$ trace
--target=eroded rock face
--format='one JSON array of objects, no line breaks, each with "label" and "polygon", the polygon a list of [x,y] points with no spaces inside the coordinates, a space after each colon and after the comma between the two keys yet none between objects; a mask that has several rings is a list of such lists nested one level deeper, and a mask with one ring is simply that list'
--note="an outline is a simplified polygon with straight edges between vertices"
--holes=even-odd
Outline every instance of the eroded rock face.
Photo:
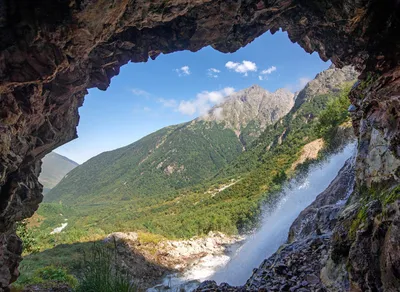
[{"label": "eroded rock face", "polygon": [[343,208],[346,201],[352,192],[354,187],[355,170],[354,159],[355,161],[355,156],[348,160],[340,171],[338,175],[331,183],[328,188],[318,195],[314,202],[300,213],[300,214],[292,224],[289,231],[288,242],[292,242],[305,239],[309,237],[324,234],[329,234],[335,226],[338,214]]},{"label": "eroded rock face", "polygon": [[104,90],[109,86],[111,78],[119,73],[119,68],[130,61],[143,62],[160,54],[183,50],[195,51],[208,45],[223,52],[233,52],[268,30],[275,32],[280,28],[287,31],[291,40],[298,43],[309,53],[316,51],[324,61],[330,59],[338,67],[351,63],[363,72],[360,85],[353,90],[352,101],[355,106],[354,124],[360,139],[360,155],[357,161],[357,177],[360,184],[397,183],[399,159],[399,124],[400,68],[399,2],[372,0],[305,1],[283,0],[279,1],[259,0],[254,1],[194,0],[149,1],[141,0],[65,0],[55,1],[1,0],[0,5],[0,223],[0,232],[4,234],[0,248],[0,261],[10,273],[1,273],[0,290],[15,278],[21,248],[19,240],[13,241],[14,225],[16,221],[31,216],[42,199],[42,188],[37,179],[40,169],[40,159],[56,147],[76,137],[76,126],[79,120],[78,110],[88,89],[94,87]]}]

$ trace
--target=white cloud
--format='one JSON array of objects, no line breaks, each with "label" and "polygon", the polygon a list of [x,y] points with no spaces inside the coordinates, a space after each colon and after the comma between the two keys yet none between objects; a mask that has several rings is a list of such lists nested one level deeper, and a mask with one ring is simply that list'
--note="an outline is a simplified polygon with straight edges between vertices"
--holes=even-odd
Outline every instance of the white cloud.
[{"label": "white cloud", "polygon": [[293,84],[290,84],[286,86],[287,89],[293,92],[296,92],[302,90],[307,84],[307,83],[311,81],[313,79],[306,77],[300,77],[297,82]]},{"label": "white cloud", "polygon": [[145,112],[150,112],[151,110],[152,109],[148,107],[144,107],[143,110]]},{"label": "white cloud", "polygon": [[207,114],[207,113],[213,106],[222,102],[225,98],[225,97],[234,93],[234,88],[230,87],[223,88],[224,89],[216,91],[204,91],[197,94],[195,99],[190,100],[186,101],[185,100],[181,101],[178,107],[178,111],[183,114],[188,115],[192,115],[196,114],[201,115]]},{"label": "white cloud", "polygon": [[196,102],[188,101],[181,101],[177,110],[183,114],[188,115],[193,115],[196,113],[198,104],[197,106],[195,103]]},{"label": "white cloud", "polygon": [[207,75],[212,78],[218,78],[219,74],[221,71],[215,68],[211,68],[206,71],[208,71]]},{"label": "white cloud", "polygon": [[186,65],[187,66],[184,66],[178,69],[175,69],[175,70],[178,74],[180,76],[187,76],[191,74],[190,69],[190,67]]},{"label": "white cloud", "polygon": [[257,71],[257,67],[255,63],[253,62],[244,60],[240,63],[238,63],[230,61],[225,64],[225,67],[238,73],[244,74],[244,76],[248,76],[248,72],[255,72]]},{"label": "white cloud", "polygon": [[258,77],[260,81],[262,80],[266,80],[268,79],[266,75],[269,75],[277,70],[278,69],[274,66],[272,66],[269,68],[261,71],[259,77]]},{"label": "white cloud", "polygon": [[158,101],[160,103],[165,107],[173,108],[177,106],[177,103],[175,99],[169,99],[159,98]]},{"label": "white cloud", "polygon": [[299,79],[298,84],[300,88],[298,89],[303,89],[312,79],[307,77],[303,77]]},{"label": "white cloud", "polygon": [[223,108],[215,108],[217,109],[213,110],[213,114],[216,118],[218,120],[222,120],[223,118]]},{"label": "white cloud", "polygon": [[138,88],[135,88],[131,89],[131,91],[134,95],[139,96],[145,97],[147,98],[151,96],[152,95],[148,92],[144,90]]},{"label": "white cloud", "polygon": [[267,75],[272,73],[278,69],[274,66],[271,66],[271,67],[262,71],[261,72],[262,75]]}]

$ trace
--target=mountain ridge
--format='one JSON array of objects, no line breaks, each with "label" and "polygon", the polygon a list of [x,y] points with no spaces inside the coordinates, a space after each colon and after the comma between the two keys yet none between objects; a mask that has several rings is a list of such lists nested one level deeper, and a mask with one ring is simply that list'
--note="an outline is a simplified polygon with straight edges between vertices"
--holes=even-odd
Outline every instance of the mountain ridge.
[{"label": "mountain ridge", "polygon": [[[46,197],[47,201],[55,200],[57,197],[67,195],[70,201],[74,201],[76,196],[87,195],[91,196],[100,191],[101,195],[105,196],[119,192],[121,199],[130,195],[121,195],[129,185],[131,196],[151,195],[162,190],[166,194],[172,193],[179,189],[200,183],[204,179],[213,175],[216,171],[229,163],[245,150],[246,146],[260,135],[263,127],[272,123],[286,114],[294,104],[293,93],[278,91],[274,93],[270,93],[257,85],[250,88],[240,91],[229,96],[217,107],[225,109],[225,119],[209,120],[198,118],[186,123],[166,127],[148,135],[137,141],[126,146],[100,154],[90,159],[75,170],[52,191]],[[232,128],[233,122],[241,129],[239,134]],[[241,119],[250,109],[253,114],[246,119]],[[283,95],[285,102],[274,99],[279,95]],[[74,188],[75,184],[82,186],[79,190]]]},{"label": "mountain ridge", "polygon": [[280,118],[287,114],[294,105],[294,94],[283,88],[278,89],[274,92],[270,92],[259,85],[255,84],[251,86],[234,93],[228,97],[221,103],[215,106],[205,115],[199,117],[195,120],[213,121],[218,122],[225,122],[227,127],[239,132],[248,125],[249,122],[254,121],[259,123],[261,132],[268,125],[275,123]]}]

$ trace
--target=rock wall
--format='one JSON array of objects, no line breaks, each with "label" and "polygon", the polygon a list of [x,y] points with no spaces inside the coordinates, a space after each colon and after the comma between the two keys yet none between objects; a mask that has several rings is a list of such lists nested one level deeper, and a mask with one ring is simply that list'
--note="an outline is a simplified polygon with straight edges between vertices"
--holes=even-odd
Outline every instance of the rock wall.
[{"label": "rock wall", "polygon": [[288,32],[290,38],[310,53],[316,51],[323,60],[331,60],[337,67],[352,63],[362,72],[360,84],[353,90],[352,101],[355,106],[354,125],[360,140],[360,153],[357,163],[358,187],[397,185],[400,154],[398,125],[400,70],[399,2],[394,0],[385,1],[375,0],[306,0],[231,0],[181,0],[159,1],[133,0],[0,0],[0,248],[0,289],[7,289],[8,283],[17,278],[22,244],[14,233],[15,222],[32,215],[42,198],[42,187],[37,180],[42,157],[56,147],[76,138],[76,126],[79,120],[78,112],[88,88],[96,87],[104,91],[109,86],[111,78],[119,73],[119,68],[128,62],[144,62],[161,54],[182,50],[195,51],[208,45],[222,52],[233,52],[268,30],[274,33],[280,28]]}]

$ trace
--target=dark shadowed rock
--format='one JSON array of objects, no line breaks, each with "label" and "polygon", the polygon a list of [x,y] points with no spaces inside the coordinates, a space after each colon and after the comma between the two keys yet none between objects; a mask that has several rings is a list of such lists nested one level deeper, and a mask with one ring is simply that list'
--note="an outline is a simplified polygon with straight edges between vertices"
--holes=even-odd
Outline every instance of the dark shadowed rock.
[{"label": "dark shadowed rock", "polygon": [[[353,124],[359,140],[360,149],[356,165],[358,186],[392,187],[398,184],[400,161],[399,111],[400,107],[400,39],[399,28],[400,10],[398,1],[365,0],[355,1],[344,0],[332,1],[321,0],[299,1],[226,1],[222,0],[122,1],[75,1],[69,0],[51,1],[1,0],[0,5],[0,225],[0,231],[3,235],[0,250],[0,260],[3,271],[0,289],[6,289],[7,282],[14,281],[20,253],[20,247],[8,252],[15,222],[31,216],[42,199],[42,188],[38,181],[41,159],[53,149],[77,137],[76,129],[79,119],[78,112],[88,88],[96,87],[104,91],[109,85],[112,77],[119,74],[120,67],[129,62],[144,62],[159,55],[182,50],[196,51],[209,45],[222,52],[232,52],[244,46],[269,29],[274,34],[280,27],[308,53],[317,52],[323,60],[331,60],[337,67],[352,63],[362,72],[361,81],[352,91],[351,100],[356,109],[353,113]],[[367,274],[363,271],[357,279],[357,287],[363,287]],[[381,253],[380,262],[388,262],[387,253]]]},{"label": "dark shadowed rock", "polygon": [[288,241],[291,242],[312,236],[331,233],[336,223],[338,214],[343,208],[343,206],[353,190],[355,181],[355,157],[353,157],[348,160],[340,171],[338,175],[331,183],[325,191],[320,194],[312,204],[302,211],[295,221],[293,223],[289,231]]}]

